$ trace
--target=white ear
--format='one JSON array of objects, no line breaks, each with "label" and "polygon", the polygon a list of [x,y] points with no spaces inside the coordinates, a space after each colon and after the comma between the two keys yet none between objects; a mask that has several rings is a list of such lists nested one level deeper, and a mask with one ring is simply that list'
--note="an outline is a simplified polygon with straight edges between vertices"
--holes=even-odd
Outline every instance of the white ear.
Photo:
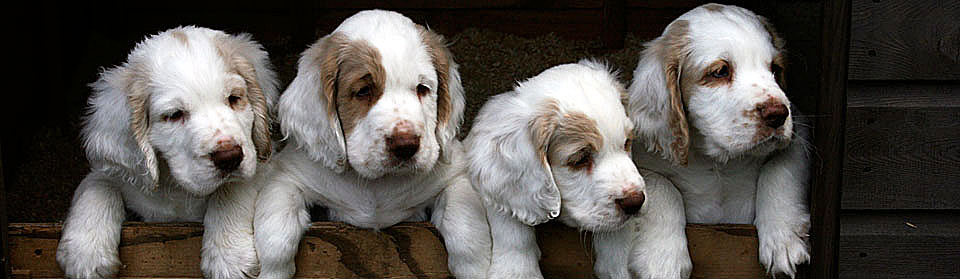
[{"label": "white ear", "polygon": [[280,98],[278,113],[282,131],[295,147],[303,149],[313,160],[321,162],[327,167],[339,173],[345,169],[347,160],[345,151],[346,145],[335,103],[338,66],[338,50],[343,44],[344,38],[337,34],[331,34],[319,40],[302,53],[298,66],[298,74]]},{"label": "white ear", "polygon": [[465,141],[468,156],[470,177],[475,189],[480,193],[488,207],[492,207],[499,211],[510,214],[522,222],[531,226],[551,220],[560,214],[561,198],[546,156],[549,142],[559,118],[555,103],[550,103],[539,110],[525,105],[517,105],[512,92],[496,96],[487,103],[479,114],[470,136]]},{"label": "white ear", "polygon": [[[438,79],[437,100],[437,115],[438,121],[436,131],[441,150],[446,150],[448,143],[454,140],[459,130],[462,121],[465,104],[464,92],[457,66],[442,36],[421,26],[417,25],[424,43],[427,47],[436,70]],[[448,159],[449,152],[444,152],[444,158]]]},{"label": "white ear", "polygon": [[277,81],[269,60],[267,52],[263,50],[261,46],[251,39],[249,34],[242,34],[234,36],[224,34],[218,44],[219,51],[229,63],[233,71],[242,76],[246,83],[249,92],[248,99],[254,111],[255,119],[252,134],[259,161],[265,161],[269,159],[272,153],[272,143],[270,130],[273,122],[274,108],[278,94]]},{"label": "white ear", "polygon": [[678,20],[669,25],[664,35],[647,44],[636,69],[629,91],[627,112],[637,127],[638,139],[647,147],[647,151],[657,152],[664,158],[678,165],[686,165],[689,146],[689,131],[680,83],[684,59],[689,53],[687,33],[688,21]]},{"label": "white ear", "polygon": [[158,164],[154,150],[149,141],[149,121],[147,112],[149,95],[146,87],[148,83],[145,73],[135,70],[135,65],[126,64],[103,72],[98,80],[91,85],[93,91],[89,101],[88,114],[85,118],[81,133],[87,156],[93,169],[106,172],[123,177],[129,183],[140,186],[145,191],[157,190],[158,182]]}]

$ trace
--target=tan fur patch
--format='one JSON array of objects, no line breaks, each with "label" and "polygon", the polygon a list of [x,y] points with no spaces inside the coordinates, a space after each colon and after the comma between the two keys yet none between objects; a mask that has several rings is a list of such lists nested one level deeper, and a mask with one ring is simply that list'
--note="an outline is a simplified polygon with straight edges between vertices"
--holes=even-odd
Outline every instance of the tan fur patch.
[{"label": "tan fur patch", "polygon": [[247,58],[243,56],[240,48],[244,47],[242,42],[237,41],[237,38],[228,36],[217,41],[217,46],[218,52],[227,64],[227,67],[233,72],[241,76],[244,80],[246,88],[246,93],[242,90],[234,90],[230,95],[238,95],[240,98],[239,102],[231,105],[234,109],[241,108],[248,102],[251,106],[255,117],[252,129],[252,139],[257,152],[258,160],[262,162],[268,161],[272,154],[272,145],[270,127],[271,123],[266,98],[257,78],[257,74],[255,68]]},{"label": "tan fur patch", "polygon": [[123,77],[125,86],[124,90],[127,94],[127,100],[130,107],[130,128],[140,150],[144,156],[144,164],[150,175],[152,185],[147,190],[155,191],[158,186],[158,168],[153,147],[149,140],[149,108],[148,103],[150,95],[147,89],[149,82],[146,69],[141,65],[137,64],[129,65]]},{"label": "tan fur patch", "polygon": [[771,43],[777,51],[777,54],[772,62],[776,66],[780,67],[780,72],[775,74],[776,81],[782,90],[786,90],[786,83],[785,74],[787,61],[786,58],[785,41],[776,31],[772,24],[764,17],[758,15],[757,19],[763,26],[771,38]]},{"label": "tan fur patch", "polygon": [[[327,97],[335,100],[335,110],[339,118],[345,136],[350,135],[355,127],[382,95],[385,85],[386,73],[381,63],[381,57],[378,51],[366,42],[357,40],[349,41],[344,37],[338,35],[330,36],[328,44],[335,49],[327,49],[328,53],[335,53],[334,58],[325,58],[322,67],[325,71],[324,78],[325,88],[335,88],[335,90],[323,90],[328,93]],[[361,91],[365,91],[364,96],[356,95]],[[334,77],[333,81],[326,79]]]},{"label": "tan fur patch", "polygon": [[541,104],[535,116],[530,123],[532,140],[541,158],[550,157],[553,161],[562,160],[575,154],[583,148],[588,148],[592,151],[598,150],[603,144],[603,138],[598,129],[596,121],[581,112],[568,112],[561,114],[558,101],[550,99]]},{"label": "tan fur patch", "polygon": [[180,31],[172,31],[170,34],[184,45],[187,46],[189,45],[189,41],[187,35]]},{"label": "tan fur patch", "polygon": [[689,52],[688,47],[690,43],[688,36],[689,30],[689,22],[682,20],[678,20],[671,24],[666,34],[662,39],[665,62],[664,68],[667,81],[667,87],[670,94],[671,106],[671,117],[669,120],[671,131],[675,139],[671,144],[671,150],[680,165],[686,165],[689,145],[689,131],[684,104],[684,98],[680,83],[682,74],[683,60]]},{"label": "tan fur patch", "polygon": [[712,3],[707,4],[703,5],[703,8],[707,9],[708,11],[715,12],[721,12],[725,8],[723,5]]},{"label": "tan fur patch", "polygon": [[453,57],[446,46],[445,40],[442,36],[423,27],[424,26],[417,25],[422,41],[426,45],[438,78],[437,99],[437,118],[438,128],[447,124],[452,112],[452,100],[449,86],[450,78],[450,67]]}]

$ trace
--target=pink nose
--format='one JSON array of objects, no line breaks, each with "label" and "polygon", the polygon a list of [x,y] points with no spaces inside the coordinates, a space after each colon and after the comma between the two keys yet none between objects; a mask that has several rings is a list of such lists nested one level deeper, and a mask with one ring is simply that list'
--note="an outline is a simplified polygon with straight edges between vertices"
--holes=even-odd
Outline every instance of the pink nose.
[{"label": "pink nose", "polygon": [[232,140],[219,142],[216,150],[210,154],[211,159],[217,169],[226,172],[232,172],[238,168],[243,159],[243,152],[241,147]]},{"label": "pink nose", "polygon": [[624,211],[625,214],[630,215],[636,214],[642,207],[645,201],[645,196],[643,192],[633,192],[620,199],[616,199],[615,202],[620,209]]},{"label": "pink nose", "polygon": [[767,102],[757,107],[757,109],[765,125],[771,128],[778,128],[783,125],[786,119],[789,115],[789,111],[787,107],[783,103],[775,102]]}]

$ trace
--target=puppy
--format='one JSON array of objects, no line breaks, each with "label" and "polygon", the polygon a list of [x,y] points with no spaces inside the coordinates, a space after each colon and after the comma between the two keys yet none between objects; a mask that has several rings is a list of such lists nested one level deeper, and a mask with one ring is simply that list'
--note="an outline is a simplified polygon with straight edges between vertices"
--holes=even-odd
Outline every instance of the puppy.
[{"label": "puppy", "polygon": [[482,251],[489,250],[489,234],[480,202],[469,199],[472,189],[465,173],[461,144],[455,137],[461,121],[464,107],[464,96],[457,67],[441,37],[398,13],[378,10],[360,12],[344,20],[340,26],[304,51],[299,63],[297,76],[281,97],[278,112],[282,130],[290,144],[275,157],[272,171],[266,174],[263,191],[258,198],[255,222],[256,245],[262,268],[259,278],[290,278],[295,274],[294,258],[300,240],[310,221],[307,205],[326,207],[329,220],[340,221],[364,228],[379,229],[404,221],[425,221],[432,209],[432,218],[443,235],[450,253],[449,266],[457,277],[474,278],[486,271],[483,261],[464,261],[462,257],[484,257]]},{"label": "puppy", "polygon": [[783,91],[785,59],[784,43],[766,19],[740,7],[714,4],[707,4],[687,12],[669,25],[660,37],[647,44],[635,72],[629,95],[628,111],[637,126],[638,139],[633,152],[637,165],[660,174],[681,191],[686,221],[698,223],[751,223],[757,226],[759,237],[759,261],[773,274],[795,275],[795,266],[809,260],[806,241],[810,217],[804,199],[809,177],[808,151],[805,147],[808,125],[795,122],[801,120]]},{"label": "puppy", "polygon": [[[277,84],[266,53],[249,35],[229,35],[219,31],[196,27],[178,27],[149,37],[134,48],[123,65],[106,70],[93,85],[89,111],[82,128],[83,141],[92,170],[82,181],[75,193],[56,256],[67,278],[115,277],[121,266],[118,251],[125,206],[148,222],[203,221],[205,226],[202,266],[205,276],[213,278],[238,278],[256,271],[256,265],[236,265],[256,261],[253,242],[243,240],[252,238],[252,220],[256,189],[241,183],[253,176],[259,164],[271,157],[270,126],[270,108],[277,96]],[[225,247],[240,252],[227,254],[221,252]]]},{"label": "puppy", "polygon": [[624,225],[633,217],[647,213],[653,206],[644,206],[647,195],[657,196],[662,189],[648,189],[629,156],[634,126],[624,111],[625,89],[605,65],[585,59],[578,63],[557,66],[518,84],[513,91],[494,96],[481,108],[471,132],[464,142],[467,148],[470,180],[484,202],[493,242],[488,278],[542,278],[538,263],[540,252],[536,243],[533,226],[557,218],[566,225],[598,233],[594,245],[598,253],[596,268],[600,276],[617,276],[604,270],[622,260],[612,258],[626,254],[627,243],[617,243],[628,236],[632,229]]}]

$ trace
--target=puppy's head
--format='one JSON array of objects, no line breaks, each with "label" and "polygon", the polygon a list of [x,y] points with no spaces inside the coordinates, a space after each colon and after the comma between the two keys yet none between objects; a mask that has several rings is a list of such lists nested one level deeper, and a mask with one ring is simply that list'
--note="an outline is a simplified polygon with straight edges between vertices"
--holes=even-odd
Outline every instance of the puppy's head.
[{"label": "puppy's head", "polygon": [[463,93],[457,68],[441,37],[395,12],[374,10],[361,12],[347,19],[332,33],[322,38],[303,53],[299,63],[298,75],[281,98],[279,115],[284,133],[313,158],[338,172],[343,171],[347,165],[363,177],[372,179],[387,175],[415,174],[432,170],[447,143],[454,139],[462,117],[464,104]]},{"label": "puppy's head", "polygon": [[678,164],[685,164],[691,137],[697,137],[695,148],[707,155],[721,160],[744,155],[764,155],[789,144],[793,136],[790,103],[783,90],[785,58],[783,43],[766,19],[740,7],[714,4],[707,4],[690,11],[668,25],[662,36],[649,43],[634,74],[634,81],[630,89],[630,102],[628,110],[638,127],[638,132],[649,150],[659,152],[666,158]]},{"label": "puppy's head", "polygon": [[132,182],[148,189],[155,189],[161,176],[169,170],[172,180],[195,195],[207,195],[225,181],[234,178],[248,178],[255,173],[257,162],[269,159],[271,153],[269,108],[277,96],[276,82],[265,51],[246,35],[232,36],[219,31],[195,27],[180,27],[152,36],[137,45],[123,65],[103,72],[100,79],[93,84],[94,92],[89,102],[91,111],[83,128],[84,141],[92,166],[110,171],[120,171]]},{"label": "puppy's head", "polygon": [[515,91],[493,97],[481,110],[466,142],[471,180],[488,204],[517,218],[528,225],[535,225],[559,216],[566,224],[593,231],[604,231],[617,229],[631,216],[638,213],[645,200],[644,183],[629,155],[633,125],[623,109],[624,88],[603,64],[582,60],[579,64],[570,64],[554,67],[516,86]]}]

